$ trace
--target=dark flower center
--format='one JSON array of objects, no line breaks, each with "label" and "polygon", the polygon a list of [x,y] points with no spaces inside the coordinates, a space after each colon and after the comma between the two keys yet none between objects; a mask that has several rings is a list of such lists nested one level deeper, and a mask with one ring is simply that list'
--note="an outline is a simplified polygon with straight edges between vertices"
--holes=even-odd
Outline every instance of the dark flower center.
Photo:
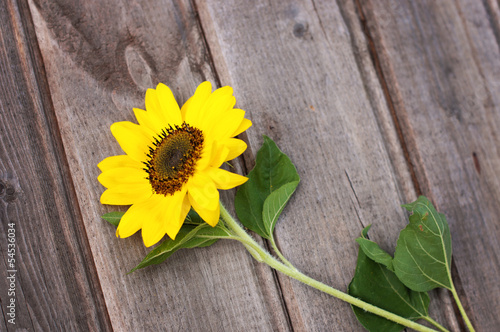
[{"label": "dark flower center", "polygon": [[181,126],[170,127],[163,130],[153,143],[154,147],[151,147],[148,155],[149,159],[145,164],[146,166],[145,171],[149,174],[148,179],[155,193],[165,195],[171,195],[180,190],[182,187],[195,172],[196,162],[200,159],[204,140],[202,131],[189,125],[184,122]]}]

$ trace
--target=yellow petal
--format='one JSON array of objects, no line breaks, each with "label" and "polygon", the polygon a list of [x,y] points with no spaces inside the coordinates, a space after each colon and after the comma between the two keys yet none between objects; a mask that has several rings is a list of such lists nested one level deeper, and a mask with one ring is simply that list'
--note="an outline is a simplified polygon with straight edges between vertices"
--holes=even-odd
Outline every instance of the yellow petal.
[{"label": "yellow petal", "polygon": [[211,161],[212,157],[212,151],[214,150],[214,146],[215,142],[208,137],[206,137],[203,144],[203,149],[201,154],[201,158],[197,161],[196,167],[196,171],[201,171],[208,167]]},{"label": "yellow petal", "polygon": [[234,132],[238,129],[244,118],[245,111],[238,109],[231,109],[218,116],[213,118],[214,122],[210,126],[211,134],[215,140],[219,139],[223,139],[232,137]]},{"label": "yellow petal", "polygon": [[191,125],[197,127],[205,132],[211,129],[215,121],[219,120],[222,115],[234,106],[235,102],[235,99],[232,95],[232,88],[228,87],[225,87],[218,89],[211,94],[203,105],[197,109],[195,109],[194,105],[190,105],[189,111],[186,114],[186,122]]},{"label": "yellow petal", "polygon": [[216,122],[219,118],[227,113],[232,110],[236,103],[236,99],[232,94],[233,90],[231,87],[225,86],[214,91],[207,101],[203,108],[201,115],[209,119],[215,119]]},{"label": "yellow petal", "polygon": [[131,185],[135,184],[142,185],[146,183],[149,184],[148,175],[143,169],[136,168],[121,167],[108,170],[98,176],[98,180],[101,184],[107,188],[126,184]]},{"label": "yellow petal", "polygon": [[142,219],[140,218],[126,218],[127,215],[129,215],[130,207],[129,209],[122,218],[116,232],[116,236],[120,238],[125,238],[130,236],[136,233],[136,232],[142,228]]},{"label": "yellow petal", "polygon": [[[219,204],[219,193],[214,183],[210,177],[201,173],[197,173],[190,179],[187,185],[188,190],[188,194],[191,205],[195,208],[196,211],[203,210],[208,210],[212,211],[216,209]],[[204,217],[200,215],[202,218]]]},{"label": "yellow petal", "polygon": [[141,126],[128,121],[118,122],[112,124],[110,128],[113,135],[117,140],[123,151],[133,159],[140,162],[146,160],[148,151],[151,144],[154,133],[144,127]]},{"label": "yellow petal", "polygon": [[184,195],[184,199],[183,199],[181,212],[180,219],[180,223],[179,228],[181,227],[184,222],[185,219],[191,208],[191,205],[189,201],[189,198],[186,191],[186,194]]},{"label": "yellow petal", "polygon": [[141,202],[149,198],[153,193],[151,186],[147,181],[143,184],[128,184],[116,186],[105,190],[101,196],[100,201],[102,204],[117,205],[130,205],[136,203]]},{"label": "yellow petal", "polygon": [[165,232],[163,222],[163,216],[161,216],[157,219],[148,220],[143,226],[142,229],[142,234],[143,242],[146,247],[150,247],[158,242],[165,236]]},{"label": "yellow petal", "polygon": [[142,202],[134,204],[129,208],[120,221],[119,225],[117,229],[117,236],[123,238],[128,237],[135,233],[142,228],[143,224],[161,216],[161,201],[162,195],[152,195],[150,198]]},{"label": "yellow petal", "polygon": [[182,117],[189,125],[191,120],[197,117],[203,106],[209,97],[211,93],[212,89],[211,82],[205,81],[198,86],[194,94],[183,106],[181,110]]},{"label": "yellow petal", "polygon": [[186,196],[186,188],[178,192],[171,196],[167,196],[168,200],[167,206],[165,210],[165,220],[164,229],[170,238],[174,239],[178,233],[182,225],[187,214],[187,211],[184,215],[185,210],[184,203]]},{"label": "yellow petal", "polygon": [[157,121],[159,126],[163,128],[168,127],[168,119],[164,113],[158,97],[157,91],[153,89],[148,89],[146,92],[145,102],[146,110],[149,116],[153,119],[153,118]]},{"label": "yellow petal", "polygon": [[169,88],[163,83],[159,83],[156,88],[157,96],[159,100],[163,114],[169,124],[173,126],[182,124],[182,119],[180,110],[178,105],[173,94]]},{"label": "yellow petal", "polygon": [[241,123],[240,125],[237,129],[231,136],[232,137],[236,136],[245,131],[250,127],[252,126],[252,122],[248,119],[244,118]]},{"label": "yellow petal", "polygon": [[211,210],[203,211],[197,211],[204,221],[208,223],[210,226],[215,227],[217,224],[220,218],[220,204],[218,204],[216,210],[212,211]]},{"label": "yellow petal", "polygon": [[212,210],[205,209],[202,207],[197,206],[197,207],[193,206],[194,209],[205,222],[213,227],[216,226],[220,218],[220,204],[217,204],[216,209]]},{"label": "yellow petal", "polygon": [[133,109],[136,118],[139,124],[147,128],[153,132],[157,136],[165,127],[164,120],[158,118],[157,114],[153,112],[149,112],[136,108]]},{"label": "yellow petal", "polygon": [[[205,131],[212,131],[217,124],[226,117],[230,110],[235,106],[236,100],[232,95],[232,88],[228,87],[224,87],[214,91],[200,111],[199,115],[196,120],[195,125],[199,128]],[[237,127],[233,128],[236,129]]]},{"label": "yellow petal", "polygon": [[246,182],[248,178],[235,173],[230,172],[219,168],[209,167],[205,172],[214,182],[217,188],[225,190],[233,188],[242,184]]},{"label": "yellow petal", "polygon": [[225,146],[229,149],[229,153],[225,161],[231,160],[237,157],[243,153],[246,149],[247,148],[247,144],[243,141],[239,139],[234,138],[230,138],[222,141],[219,143]]},{"label": "yellow petal", "polygon": [[224,146],[225,145],[214,144],[214,149],[212,152],[211,160],[210,162],[210,166],[216,167],[218,168],[219,167],[226,161],[230,151],[228,147]]},{"label": "yellow petal", "polygon": [[145,165],[141,163],[134,160],[127,155],[119,155],[117,156],[111,156],[106,158],[97,165],[102,172],[104,172],[110,169],[115,168],[122,167],[141,168]]},{"label": "yellow petal", "polygon": [[142,235],[143,241],[146,247],[150,247],[159,241],[165,234],[164,224],[166,216],[165,213],[166,206],[168,205],[168,197],[161,195],[153,194],[146,204],[141,204],[140,210],[142,214],[137,213],[136,217],[142,219]]}]

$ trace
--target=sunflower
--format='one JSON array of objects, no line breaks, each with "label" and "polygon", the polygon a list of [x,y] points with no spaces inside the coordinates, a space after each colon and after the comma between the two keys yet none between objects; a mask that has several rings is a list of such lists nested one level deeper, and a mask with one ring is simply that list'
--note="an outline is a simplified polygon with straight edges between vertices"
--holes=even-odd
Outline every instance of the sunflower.
[{"label": "sunflower", "polygon": [[143,243],[148,247],[158,242],[167,234],[170,238],[175,239],[191,207],[196,211],[205,222],[212,226],[217,224],[220,216],[219,189],[231,189],[246,182],[246,177],[220,169],[222,164],[239,156],[247,147],[246,143],[234,137],[249,128],[252,124],[250,120],[244,118],[245,111],[233,108],[236,101],[231,87],[223,87],[213,91],[210,82],[204,82],[199,85],[194,94],[180,109],[170,89],[161,83],[154,89],[147,89],[145,100],[146,110],[133,109],[138,124],[127,121],[111,124],[111,131],[126,155],[110,156],[97,165],[102,172],[97,179],[106,189],[100,198],[101,204],[120,205],[131,205],[120,221],[116,234],[120,238],[128,237],[142,229]]}]

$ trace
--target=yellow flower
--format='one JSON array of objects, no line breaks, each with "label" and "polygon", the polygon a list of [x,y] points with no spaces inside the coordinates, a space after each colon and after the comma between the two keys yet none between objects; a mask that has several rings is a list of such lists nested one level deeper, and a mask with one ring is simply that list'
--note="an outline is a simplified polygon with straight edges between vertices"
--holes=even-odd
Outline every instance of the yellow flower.
[{"label": "yellow flower", "polygon": [[127,121],[111,124],[111,131],[126,155],[112,156],[103,160],[98,166],[102,172],[98,178],[99,182],[107,188],[101,196],[101,203],[115,205],[132,205],[122,217],[117,230],[117,236],[123,238],[130,236],[142,228],[143,243],[148,247],[160,241],[165,234],[174,240],[191,207],[211,226],[216,226],[220,216],[219,194],[218,189],[230,189],[244,183],[248,178],[219,168],[224,162],[235,158],[245,151],[247,146],[245,142],[234,137],[249,128],[252,124],[250,120],[244,118],[245,111],[233,108],[236,102],[231,87],[223,87],[213,92],[210,82],[205,82],[199,85],[195,93],[180,109],[170,89],[160,82],[156,89],[147,90],[145,100],[146,110],[133,109],[139,125]]}]

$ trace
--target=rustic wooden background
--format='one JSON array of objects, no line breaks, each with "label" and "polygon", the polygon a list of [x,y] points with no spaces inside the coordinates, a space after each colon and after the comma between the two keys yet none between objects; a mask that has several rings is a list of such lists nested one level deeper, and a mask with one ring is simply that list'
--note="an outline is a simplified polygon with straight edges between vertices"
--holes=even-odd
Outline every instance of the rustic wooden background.
[{"label": "rustic wooden background", "polygon": [[[238,105],[255,124],[244,136],[250,147],[235,164],[238,172],[247,172],[266,133],[293,159],[303,180],[276,228],[278,243],[285,255],[305,273],[344,291],[353,276],[357,251],[355,240],[364,226],[373,223],[371,236],[391,253],[399,231],[406,223],[406,214],[400,206],[425,193],[449,219],[453,243],[453,275],[464,305],[478,331],[497,331],[500,324],[500,13],[498,0],[382,1],[378,0],[206,1],[0,0],[0,254],[1,330],[55,331],[59,330],[106,331],[362,331],[348,305],[281,275],[254,261],[240,244],[221,241],[208,248],[179,252],[162,265],[125,275],[147,253],[139,235],[122,241],[114,236],[114,228],[99,218],[101,214],[117,209],[99,204],[103,188],[97,181],[97,163],[107,156],[122,153],[108,128],[115,121],[133,120],[132,107],[143,107],[145,91],[162,81],[171,87],[182,104],[203,80],[234,87]],[[17,257],[16,326],[7,323],[7,222],[16,223]],[[454,331],[465,330],[448,291],[433,291],[430,315]],[[229,201],[234,191],[223,196]]]}]

